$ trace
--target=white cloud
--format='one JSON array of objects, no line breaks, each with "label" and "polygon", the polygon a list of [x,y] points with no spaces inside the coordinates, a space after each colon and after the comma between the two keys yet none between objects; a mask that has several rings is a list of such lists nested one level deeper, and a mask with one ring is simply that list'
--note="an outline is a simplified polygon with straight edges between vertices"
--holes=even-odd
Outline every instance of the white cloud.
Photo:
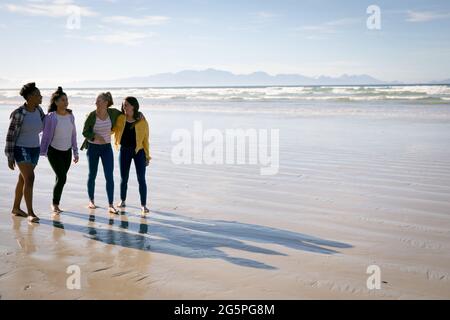
[{"label": "white cloud", "polygon": [[408,16],[406,20],[406,21],[411,22],[425,22],[437,20],[450,18],[450,12],[444,13],[435,12],[427,11],[420,11],[422,12],[416,11],[409,11],[407,12]]},{"label": "white cloud", "polygon": [[87,7],[79,6],[75,5],[72,0],[58,0],[46,1],[32,0],[34,1],[29,1],[25,4],[14,4],[8,3],[1,6],[0,7],[1,8],[13,13],[34,16],[61,17],[65,17],[73,13],[73,9],[78,8],[81,16],[95,16],[99,14]]},{"label": "white cloud", "polygon": [[258,18],[265,19],[270,19],[275,17],[278,15],[269,12],[263,11],[258,11],[260,12],[256,12],[255,14]]},{"label": "white cloud", "polygon": [[137,33],[131,32],[121,31],[107,34],[87,36],[85,39],[96,42],[101,42],[109,44],[118,44],[130,46],[135,46],[143,43],[144,39],[155,36],[155,33]]},{"label": "white cloud", "polygon": [[[295,28],[296,31],[306,31],[323,34],[332,34],[336,33],[339,28],[341,27],[353,25],[364,21],[359,18],[345,18],[343,19],[335,20],[320,24],[316,25],[311,25]],[[309,35],[309,37],[314,37],[310,35]]]},{"label": "white cloud", "polygon": [[146,16],[139,18],[124,16],[110,16],[112,17],[107,17],[102,19],[103,22],[116,23],[124,25],[133,26],[143,26],[160,25],[166,23],[170,20],[170,18],[165,16]]}]

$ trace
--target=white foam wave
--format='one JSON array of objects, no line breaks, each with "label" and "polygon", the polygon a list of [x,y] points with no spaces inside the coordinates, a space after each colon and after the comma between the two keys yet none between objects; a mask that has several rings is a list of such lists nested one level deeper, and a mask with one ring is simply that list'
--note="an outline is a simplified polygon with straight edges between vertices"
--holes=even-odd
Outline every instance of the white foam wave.
[{"label": "white foam wave", "polygon": [[[216,101],[310,101],[318,100],[359,101],[402,100],[409,101],[418,100],[441,101],[447,104],[450,98],[450,86],[446,85],[432,86],[422,86],[322,86],[284,87],[247,87],[225,88],[127,88],[109,89],[115,98],[121,99],[127,96],[135,96],[141,99],[157,100]],[[95,100],[95,97],[103,90],[95,89],[66,89],[70,98]],[[17,90],[0,90],[0,98],[15,100],[20,99]],[[44,97],[49,98],[53,90],[42,89],[41,91]]]}]

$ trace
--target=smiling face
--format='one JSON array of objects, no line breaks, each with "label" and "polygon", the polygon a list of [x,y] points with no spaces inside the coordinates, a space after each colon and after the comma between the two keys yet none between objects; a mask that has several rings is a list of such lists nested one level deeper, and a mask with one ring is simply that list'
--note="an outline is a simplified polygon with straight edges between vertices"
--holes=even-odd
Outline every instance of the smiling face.
[{"label": "smiling face", "polygon": [[42,96],[39,89],[35,89],[27,98],[27,104],[33,106],[37,106],[41,104],[42,102]]},{"label": "smiling face", "polygon": [[134,106],[130,104],[127,100],[124,100],[123,105],[123,111],[126,116],[134,117]]},{"label": "smiling face", "polygon": [[108,107],[108,102],[101,96],[103,95],[99,95],[96,100],[96,106],[98,110],[106,110]]}]

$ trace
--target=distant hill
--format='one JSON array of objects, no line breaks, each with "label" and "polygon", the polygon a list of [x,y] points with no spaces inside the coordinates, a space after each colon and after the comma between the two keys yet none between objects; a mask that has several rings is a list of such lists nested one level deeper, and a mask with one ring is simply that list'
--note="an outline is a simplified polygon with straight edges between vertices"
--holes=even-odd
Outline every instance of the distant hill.
[{"label": "distant hill", "polygon": [[234,74],[227,71],[212,69],[201,70],[203,71],[186,70],[175,73],[163,73],[142,77],[134,77],[112,80],[81,81],[65,84],[66,87],[178,87],[183,86],[187,87],[194,86],[257,86],[280,85],[345,85],[386,84],[388,83],[377,79],[367,75],[343,75],[339,77],[333,77],[321,76],[316,78],[304,76],[299,74],[286,74],[270,75],[264,72],[256,72],[248,74]]},{"label": "distant hill", "polygon": [[[248,74],[236,74],[226,71],[214,69],[200,70],[202,71],[190,70],[186,70],[174,73],[162,73],[140,77],[133,77],[110,80],[94,80],[62,83],[56,82],[54,83],[37,81],[39,86],[43,88],[52,88],[62,84],[64,87],[91,88],[132,87],[208,87],[221,86],[225,87],[234,86],[263,86],[330,85],[406,85],[397,81],[388,82],[377,79],[369,75],[364,74],[360,75],[351,75],[345,74],[338,77],[323,76],[315,77],[310,77],[298,74],[282,74],[272,75],[261,71]],[[21,86],[4,78],[0,78],[0,88],[12,88]],[[450,79],[423,83],[421,84],[450,84]]]},{"label": "distant hill", "polygon": [[450,78],[448,79],[447,79],[439,81],[434,81],[430,83],[432,84],[446,84],[450,85]]}]

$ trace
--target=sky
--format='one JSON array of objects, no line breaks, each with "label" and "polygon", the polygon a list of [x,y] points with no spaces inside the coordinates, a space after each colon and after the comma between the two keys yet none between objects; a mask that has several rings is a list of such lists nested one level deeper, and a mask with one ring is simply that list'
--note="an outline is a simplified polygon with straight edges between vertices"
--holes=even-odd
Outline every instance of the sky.
[{"label": "sky", "polygon": [[[187,70],[219,69],[241,74],[262,71],[272,74],[293,73],[309,76],[338,76],[344,74],[367,74],[385,81],[399,81],[412,83],[450,78],[450,0],[372,0],[329,0],[175,0],[149,1],[131,0],[0,0],[0,78],[12,81],[63,82],[100,79],[105,80]],[[369,6],[376,6],[380,11],[368,11]]]}]

